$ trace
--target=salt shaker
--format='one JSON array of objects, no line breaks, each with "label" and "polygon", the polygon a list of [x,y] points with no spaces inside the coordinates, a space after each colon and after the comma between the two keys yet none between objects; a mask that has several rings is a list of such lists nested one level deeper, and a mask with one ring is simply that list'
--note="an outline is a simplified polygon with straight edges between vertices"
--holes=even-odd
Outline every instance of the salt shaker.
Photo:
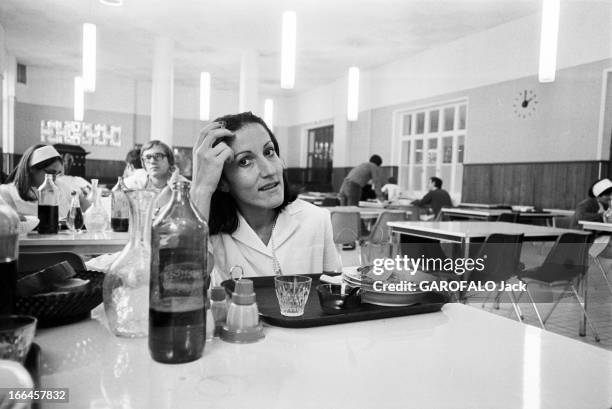
[{"label": "salt shaker", "polygon": [[237,343],[248,343],[255,342],[263,337],[263,328],[259,320],[259,314],[256,302],[254,289],[252,280],[247,279],[239,279],[235,285],[235,290],[232,295],[232,299],[228,309],[226,323],[221,330],[221,338],[225,341]]}]

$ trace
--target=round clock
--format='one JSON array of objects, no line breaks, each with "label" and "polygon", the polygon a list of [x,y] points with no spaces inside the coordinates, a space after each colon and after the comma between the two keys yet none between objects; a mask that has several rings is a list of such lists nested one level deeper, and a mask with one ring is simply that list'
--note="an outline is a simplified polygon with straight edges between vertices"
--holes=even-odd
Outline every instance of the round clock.
[{"label": "round clock", "polygon": [[513,105],[513,109],[516,116],[524,119],[529,117],[535,114],[537,104],[538,104],[537,96],[533,90],[528,90],[526,89],[518,93],[514,99]]}]

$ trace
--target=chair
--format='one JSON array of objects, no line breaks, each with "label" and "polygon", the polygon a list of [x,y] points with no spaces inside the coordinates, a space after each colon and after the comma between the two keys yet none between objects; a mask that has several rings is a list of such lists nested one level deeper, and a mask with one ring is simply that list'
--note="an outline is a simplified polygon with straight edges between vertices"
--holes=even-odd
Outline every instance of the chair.
[{"label": "chair", "polygon": [[[546,258],[541,266],[523,271],[517,277],[526,284],[527,295],[535,311],[541,327],[545,329],[545,324],[561,300],[570,289],[578,302],[594,335],[596,341],[599,342],[599,336],[587,313],[584,302],[576,289],[588,270],[588,250],[593,241],[593,235],[585,233],[566,233],[559,236]],[[542,318],[529,288],[530,283],[551,288],[564,288],[546,316]]]},{"label": "chair", "polygon": [[[359,212],[355,211],[335,211],[331,213],[331,219],[334,243],[335,243],[340,257],[341,259],[342,244],[354,244],[360,239],[360,234],[361,220]],[[361,263],[361,256],[359,256],[360,260]]]},{"label": "chair", "polygon": [[19,273],[32,273],[61,262],[66,261],[73,267],[75,271],[85,271],[86,267],[81,257],[77,254],[69,252],[38,252],[34,253],[19,253],[18,264]]},{"label": "chair", "polygon": [[502,213],[498,216],[497,221],[500,222],[518,223],[519,217],[519,213],[512,212],[508,212],[506,213]]},{"label": "chair", "polygon": [[602,264],[601,259],[612,259],[612,237],[603,249],[599,254],[592,256],[595,262],[599,268],[605,281],[610,293],[612,293],[612,285]]},{"label": "chair", "polygon": [[361,253],[364,263],[370,264],[373,259],[377,258],[392,257],[391,250],[392,248],[391,243],[390,230],[386,222],[395,221],[406,221],[406,215],[405,211],[383,211],[378,217],[368,236],[361,244]]}]

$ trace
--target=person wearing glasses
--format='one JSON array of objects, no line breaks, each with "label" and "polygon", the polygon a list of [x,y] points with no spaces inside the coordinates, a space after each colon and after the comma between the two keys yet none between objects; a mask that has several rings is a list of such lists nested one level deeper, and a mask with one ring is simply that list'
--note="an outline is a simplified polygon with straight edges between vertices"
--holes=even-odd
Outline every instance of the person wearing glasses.
[{"label": "person wearing glasses", "polygon": [[[72,188],[71,184],[61,179],[64,172],[62,157],[52,145],[37,144],[31,147],[25,151],[18,164],[9,175],[6,184],[0,186],[0,196],[20,214],[37,216],[38,212],[37,188],[44,182],[45,174],[51,174],[55,176],[55,183],[60,191],[59,214],[61,218],[65,218],[68,213],[70,206]],[[86,198],[86,189],[78,189],[79,197],[83,211],[89,207],[89,203]]]}]

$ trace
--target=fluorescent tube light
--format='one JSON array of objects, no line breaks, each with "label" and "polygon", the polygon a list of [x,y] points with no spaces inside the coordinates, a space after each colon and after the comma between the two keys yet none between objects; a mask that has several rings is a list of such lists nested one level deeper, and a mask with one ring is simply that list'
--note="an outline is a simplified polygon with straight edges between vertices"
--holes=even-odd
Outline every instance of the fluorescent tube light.
[{"label": "fluorescent tube light", "polygon": [[347,119],[350,121],[355,121],[358,119],[359,99],[359,68],[355,67],[350,67],[348,74],[348,84],[347,107]]},{"label": "fluorescent tube light", "polygon": [[286,89],[290,89],[294,88],[295,78],[296,40],[296,13],[292,11],[284,11],[282,18],[282,34],[281,57],[281,88]]},{"label": "fluorescent tube light", "polygon": [[269,99],[265,99],[264,104],[264,122],[267,124],[268,128],[272,129],[273,127],[274,108],[274,104],[273,100],[268,98]]},{"label": "fluorescent tube light", "polygon": [[83,121],[84,117],[84,82],[82,77],[75,77],[74,82],[74,121]]},{"label": "fluorescent tube light", "polygon": [[208,121],[210,118],[210,104],[211,82],[211,77],[209,72],[201,72],[200,77],[200,110],[199,117],[201,121]]},{"label": "fluorescent tube light", "polygon": [[83,23],[83,35],[82,66],[83,71],[82,74],[84,85],[84,90],[87,92],[94,92],[96,84],[96,25],[89,23]]},{"label": "fluorescent tube light", "polygon": [[557,54],[559,21],[560,5],[560,0],[543,0],[542,7],[542,14],[540,47],[539,70],[539,81],[544,83],[547,82],[553,82],[555,79]]}]

